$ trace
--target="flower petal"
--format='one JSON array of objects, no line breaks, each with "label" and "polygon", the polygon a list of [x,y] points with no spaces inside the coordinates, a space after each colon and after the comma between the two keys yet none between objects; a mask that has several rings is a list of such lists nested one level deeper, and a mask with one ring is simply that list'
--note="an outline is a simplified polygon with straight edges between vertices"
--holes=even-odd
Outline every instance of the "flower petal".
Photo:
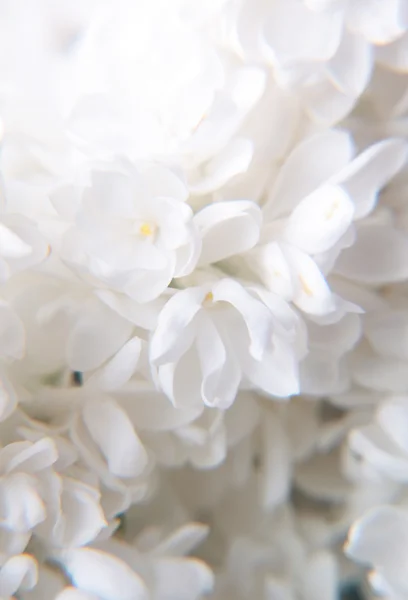
[{"label": "flower petal", "polygon": [[355,218],[361,218],[367,215],[374,208],[379,190],[399,171],[406,162],[408,155],[408,146],[402,139],[390,138],[372,145],[338,173],[331,178],[331,183],[341,185],[346,191],[355,204]]},{"label": "flower petal", "polygon": [[214,580],[212,572],[204,562],[192,558],[186,559],[168,558],[164,558],[155,562],[154,568],[156,582],[154,588],[154,594],[158,599],[173,598],[177,598],[177,600],[189,600],[193,598],[198,598],[205,594],[210,593],[213,587]]},{"label": "flower petal", "polygon": [[404,33],[407,24],[402,17],[402,9],[400,0],[387,0],[387,2],[374,2],[370,0],[359,0],[349,5],[347,16],[347,25],[350,30],[364,37],[371,43],[380,45],[388,43],[397,38]]},{"label": "flower petal", "polygon": [[262,216],[260,208],[253,202],[242,200],[236,200],[211,204],[203,209],[195,216],[194,220],[201,233],[203,246],[199,262],[200,265],[213,263],[246,251],[255,246],[259,239]]},{"label": "flower petal", "polygon": [[289,242],[309,254],[316,254],[327,251],[335,245],[351,224],[354,212],[354,206],[347,194],[336,186],[323,186],[302,200],[294,210],[289,218],[284,231],[284,238]]},{"label": "flower petal", "polygon": [[317,265],[311,257],[294,247],[287,244],[281,246],[284,255],[292,271],[292,275],[293,279],[297,284],[295,288],[294,302],[301,310],[312,315],[324,315],[335,311],[335,300],[325,279],[319,269]]},{"label": "flower petal", "polygon": [[74,371],[85,372],[97,368],[117,352],[127,341],[130,337],[133,329],[132,324],[126,321],[102,304],[92,304],[82,317],[77,321],[72,330],[67,343],[67,357],[70,368]]},{"label": "flower petal", "polygon": [[159,315],[156,329],[150,342],[150,360],[156,364],[163,364],[169,359],[174,360],[179,356],[185,352],[187,348],[191,345],[193,337],[193,329],[186,330],[192,323],[194,318],[202,308],[202,303],[205,297],[206,292],[199,288],[190,288],[176,293],[166,304]]},{"label": "flower petal", "polygon": [[139,361],[142,349],[142,341],[139,337],[134,337],[129,340],[123,346],[108,363],[103,366],[100,371],[90,377],[86,383],[86,387],[95,386],[100,389],[108,391],[117,389],[123,386],[132,376],[135,371]]},{"label": "flower petal", "polygon": [[274,339],[272,349],[268,349],[264,354],[262,361],[257,361],[250,357],[243,363],[243,371],[252,383],[262,391],[273,396],[285,398],[299,393],[298,361],[291,346],[283,342],[278,338]]},{"label": "flower petal", "polygon": [[344,250],[335,265],[336,272],[355,281],[368,284],[386,284],[405,280],[408,276],[408,236],[387,224],[368,224],[359,228],[355,244],[351,247]]},{"label": "flower petal", "polygon": [[219,301],[228,302],[239,312],[243,319],[247,328],[250,340],[249,352],[256,360],[260,360],[272,333],[272,320],[271,315],[268,309],[263,303],[256,299],[237,282],[231,279],[224,279],[212,287],[213,300],[215,303]]},{"label": "flower petal", "polygon": [[[349,163],[353,155],[353,146],[351,138],[346,132],[338,130],[330,130],[323,133],[319,133],[299,144],[290,155],[282,167],[264,208],[264,218],[267,222],[280,215],[289,213],[303,198],[312,192]],[[296,172],[296,177],[292,176]]]},{"label": "flower petal", "polygon": [[148,600],[148,592],[141,578],[122,560],[103,551],[89,548],[80,548],[68,552],[61,561],[74,585],[87,593],[94,594],[102,600]]},{"label": "flower petal", "polygon": [[106,458],[110,472],[120,477],[136,477],[142,473],[147,463],[147,454],[134,429],[129,419],[122,409],[111,398],[98,398],[88,401],[83,410],[83,418],[92,437]]},{"label": "flower petal", "polygon": [[38,568],[36,560],[31,556],[27,554],[21,554],[10,558],[9,558],[2,567],[0,573],[0,593],[1,597],[10,597],[20,590],[31,590],[36,585],[38,578]]},{"label": "flower petal", "polygon": [[368,511],[363,517],[353,524],[348,535],[348,539],[345,549],[347,555],[357,561],[372,566],[378,567],[385,576],[390,575],[401,581],[405,580],[405,590],[407,589],[406,574],[408,567],[408,514],[406,510],[392,506],[378,506]]}]

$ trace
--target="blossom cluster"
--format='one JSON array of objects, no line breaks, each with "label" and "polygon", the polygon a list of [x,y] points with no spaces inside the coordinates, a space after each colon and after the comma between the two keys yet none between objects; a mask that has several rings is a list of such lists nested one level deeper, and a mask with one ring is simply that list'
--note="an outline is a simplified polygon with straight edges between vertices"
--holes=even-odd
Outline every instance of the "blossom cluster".
[{"label": "blossom cluster", "polygon": [[0,0],[0,600],[334,600],[341,597],[408,599],[408,114],[408,0]]}]

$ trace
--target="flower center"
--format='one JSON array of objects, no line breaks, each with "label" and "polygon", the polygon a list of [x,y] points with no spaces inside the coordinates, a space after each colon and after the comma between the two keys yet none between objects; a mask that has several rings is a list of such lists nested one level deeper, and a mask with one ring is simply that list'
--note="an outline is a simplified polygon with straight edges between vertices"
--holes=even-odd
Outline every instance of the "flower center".
[{"label": "flower center", "polygon": [[313,292],[304,278],[300,275],[299,278],[301,285],[302,289],[306,295],[310,297],[313,296]]},{"label": "flower center", "polygon": [[213,294],[210,290],[205,296],[203,302],[202,301],[203,306],[208,306],[212,304],[214,300]]},{"label": "flower center", "polygon": [[156,231],[157,228],[155,224],[150,223],[146,222],[144,222],[140,225],[139,230],[140,234],[145,237],[151,237],[155,235]]},{"label": "flower center", "polygon": [[328,209],[325,214],[325,219],[328,220],[332,219],[335,214],[337,211],[340,205],[340,202],[337,200],[335,200]]}]

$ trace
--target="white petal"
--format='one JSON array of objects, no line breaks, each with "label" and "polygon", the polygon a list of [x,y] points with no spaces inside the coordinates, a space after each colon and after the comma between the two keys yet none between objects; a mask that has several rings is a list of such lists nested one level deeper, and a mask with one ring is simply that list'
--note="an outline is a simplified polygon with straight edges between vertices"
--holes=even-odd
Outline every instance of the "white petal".
[{"label": "white petal", "polygon": [[177,363],[169,363],[159,367],[158,374],[161,387],[164,392],[177,408],[195,407],[202,402],[201,395],[201,372],[198,357],[195,351],[190,349],[180,359]]},{"label": "white petal", "polygon": [[177,598],[177,600],[187,600],[198,598],[204,594],[208,594],[212,590],[213,584],[213,574],[207,565],[201,561],[194,559],[162,559],[157,561],[154,566],[156,582],[154,593],[157,600],[166,600],[172,598]]},{"label": "white petal", "polygon": [[270,312],[264,304],[250,295],[239,283],[231,279],[224,279],[213,286],[212,292],[214,302],[221,301],[230,303],[242,316],[248,331],[250,342],[249,351],[256,360],[260,360],[271,335],[272,323]]},{"label": "white petal", "polygon": [[32,248],[21,239],[18,235],[1,223],[0,224],[0,254],[6,258],[19,258],[27,256],[32,253]]},{"label": "white petal", "polygon": [[391,506],[378,506],[367,512],[363,517],[353,524],[349,532],[348,539],[345,550],[347,555],[357,561],[380,568],[385,575],[386,573],[405,576],[408,568],[408,515],[405,510]]},{"label": "white petal", "polygon": [[[28,444],[19,451],[19,447],[16,442],[17,453],[9,454],[9,459],[4,467],[7,473],[21,469],[26,473],[35,473],[53,465],[58,460],[58,453],[54,441],[50,438],[45,437],[32,444]],[[9,450],[15,444],[11,444],[3,450]]]},{"label": "white petal", "polygon": [[347,194],[338,187],[332,186],[322,186],[300,202],[291,215],[285,228],[284,237],[289,242],[310,254],[325,252],[335,245],[351,224],[354,212],[354,206]]},{"label": "white petal", "polygon": [[138,304],[132,299],[121,294],[117,294],[109,290],[95,290],[95,295],[103,302],[122,317],[138,327],[149,330],[153,330],[157,322],[158,315],[163,305],[163,299],[150,302],[146,304]]},{"label": "white petal", "polygon": [[373,44],[382,44],[389,43],[403,34],[407,24],[401,17],[402,8],[400,0],[390,0],[377,2],[370,0],[359,0],[349,5],[347,17],[347,23],[350,30],[364,36],[367,40]]},{"label": "white petal", "polygon": [[166,304],[162,310],[159,316],[156,329],[150,342],[150,359],[155,363],[163,363],[171,357],[171,360],[175,358],[174,354],[180,355],[192,344],[192,334],[186,335],[186,328],[191,325],[194,318],[202,308],[202,303],[205,297],[206,292],[198,288],[190,288],[176,293]]},{"label": "white petal", "polygon": [[401,449],[407,453],[407,460],[408,458],[408,406],[407,402],[394,400],[384,403],[379,409],[377,415],[377,421],[384,431],[390,438],[395,443],[400,446]]},{"label": "white petal", "polygon": [[0,509],[0,520],[5,527],[23,533],[29,531],[44,520],[46,516],[46,510],[43,501],[35,488],[36,482],[30,476],[23,473],[17,473],[3,479],[0,483],[1,496]]},{"label": "white petal", "polygon": [[61,513],[53,529],[53,536],[54,542],[60,546],[65,548],[85,545],[92,542],[103,528],[107,525],[104,515],[99,503],[87,489],[86,486],[65,478],[63,492],[61,498]]},{"label": "white petal", "polygon": [[117,389],[123,386],[131,377],[135,371],[140,358],[142,347],[142,340],[137,337],[133,337],[127,342],[123,346],[108,363],[101,368],[101,370],[87,380],[86,387],[92,386],[96,386],[103,390],[109,391]]},{"label": "white petal", "polygon": [[335,55],[330,61],[328,65],[329,77],[342,92],[349,96],[356,98],[363,92],[369,80],[371,73],[373,61],[372,54],[372,48],[364,39],[357,35],[353,35],[345,30],[339,47]]},{"label": "white petal", "polygon": [[404,452],[393,441],[377,424],[374,423],[354,430],[349,434],[349,445],[353,452],[359,456],[363,457],[365,461],[375,467],[376,470],[386,474],[389,479],[395,481],[406,482],[408,478],[408,459]]},{"label": "white petal", "polygon": [[288,67],[293,63],[308,61],[324,61],[330,58],[335,52],[341,37],[342,21],[341,11],[334,13],[327,11],[312,12],[303,5],[295,0],[286,0],[272,5],[268,20],[265,25],[264,38],[271,48],[271,55],[276,56],[277,61]]},{"label": "white petal", "polygon": [[285,398],[295,395],[299,392],[299,385],[298,362],[293,350],[289,345],[276,338],[273,342],[272,349],[268,349],[264,354],[262,361],[256,361],[250,356],[243,366],[243,371],[253,384],[258,387],[264,392],[273,396]]},{"label": "white petal", "polygon": [[315,350],[321,354],[326,354],[340,357],[354,348],[361,337],[362,333],[362,326],[360,316],[356,314],[348,314],[334,324],[323,325],[313,324],[311,321],[308,325],[308,342],[311,349]]},{"label": "white petal", "polygon": [[335,308],[335,303],[334,298],[322,274],[311,257],[292,246],[282,244],[282,251],[292,271],[293,278],[296,282],[295,293],[293,301],[300,309],[307,313],[314,315],[323,315],[333,312]]},{"label": "white petal", "polygon": [[298,145],[283,165],[264,209],[266,222],[279,215],[290,212],[299,202],[303,198],[312,192],[349,163],[353,155],[353,146],[351,138],[345,131],[330,130],[311,137]]},{"label": "white petal", "polygon": [[315,82],[307,86],[304,86],[302,90],[303,94],[303,102],[311,119],[321,126],[327,127],[336,125],[351,112],[357,101],[356,97],[345,94],[338,86],[336,82],[332,82],[328,69],[327,72],[322,72]]},{"label": "white petal", "polygon": [[371,284],[383,284],[405,280],[408,276],[408,236],[389,225],[369,225],[359,228],[355,244],[351,247],[344,250],[337,261],[335,268],[336,272],[355,281]]},{"label": "white petal", "polygon": [[21,271],[38,264],[47,258],[50,254],[51,248],[38,229],[37,225],[31,220],[20,214],[8,214],[3,217],[3,223],[31,249],[30,253],[15,255],[6,256],[7,262],[12,271]]},{"label": "white petal", "polygon": [[387,139],[371,146],[331,179],[333,183],[341,185],[348,193],[355,205],[355,218],[360,218],[367,215],[374,208],[379,190],[400,170],[407,160],[408,150],[406,143],[400,139]]},{"label": "white petal", "polygon": [[15,409],[17,405],[18,400],[17,395],[13,387],[10,382],[5,376],[4,374],[0,374],[0,421],[7,419]]},{"label": "white petal", "polygon": [[206,538],[209,532],[209,526],[198,523],[190,523],[183,526],[173,533],[152,550],[152,554],[157,556],[161,555],[170,556],[184,556],[188,554]]},{"label": "white petal", "polygon": [[19,318],[10,307],[0,301],[0,351],[3,356],[7,356],[11,358],[22,358],[24,352],[25,338],[25,333],[23,324]]},{"label": "white petal", "polygon": [[156,163],[150,163],[143,166],[141,169],[143,181],[152,197],[168,197],[176,199],[182,202],[186,201],[188,197],[188,190],[184,182],[172,171],[168,168]]},{"label": "white petal", "polygon": [[66,588],[60,593],[55,597],[55,600],[99,600],[99,598],[93,594],[89,594],[71,586]]},{"label": "white petal", "polygon": [[253,155],[253,145],[251,141],[246,139],[238,138],[233,140],[211,160],[205,166],[204,175],[197,181],[192,181],[189,186],[191,193],[198,195],[204,195],[218,189],[230,181],[233,177],[246,172],[251,162]]},{"label": "white petal", "polygon": [[[197,338],[197,348],[202,374],[201,394],[204,402],[210,406],[218,406],[223,402],[224,398],[218,398],[217,393],[218,382],[222,374],[222,370],[227,358],[226,350],[221,338],[215,326],[211,320],[207,318],[200,323]],[[234,394],[232,399],[228,399],[230,404],[236,395]]]},{"label": "white petal", "polygon": [[84,203],[86,208],[99,211],[113,217],[114,216],[129,217],[133,214],[134,208],[134,190],[132,189],[131,180],[127,175],[110,171],[101,171],[93,171],[91,176],[92,182],[92,186],[91,190],[86,190]]},{"label": "white petal", "polygon": [[108,398],[98,398],[87,403],[83,411],[83,417],[91,435],[106,458],[109,469],[112,473],[120,477],[136,477],[142,473],[147,463],[147,457],[146,452],[126,414],[114,401]]},{"label": "white petal", "polygon": [[251,268],[260,278],[263,284],[271,291],[289,301],[293,299],[294,289],[291,271],[279,244],[274,242],[259,246],[247,255],[246,259]]},{"label": "white petal", "polygon": [[135,388],[127,390],[121,390],[117,397],[121,406],[126,412],[133,423],[138,430],[157,431],[169,431],[174,430],[189,423],[197,418],[203,410],[203,406],[180,408],[175,409],[166,396],[153,388]]},{"label": "white petal", "polygon": [[132,325],[102,305],[93,307],[81,318],[76,323],[69,337],[67,345],[67,357],[70,368],[74,371],[88,371],[98,367],[118,351],[124,345],[131,335],[132,331]]},{"label": "white petal", "polygon": [[242,200],[236,200],[211,204],[202,210],[195,216],[194,220],[201,233],[203,246],[199,262],[200,265],[216,262],[246,251],[255,246],[259,239],[262,216],[260,208],[253,202]]},{"label": "white petal", "polygon": [[36,560],[31,555],[22,554],[9,558],[7,561],[2,567],[0,573],[0,595],[3,597],[7,597],[11,596],[20,590],[30,590],[36,585],[38,577],[38,569]]},{"label": "white petal", "polygon": [[82,590],[91,594],[95,594],[101,600],[147,600],[148,592],[141,578],[122,560],[105,552],[88,548],[81,548],[69,552],[62,560],[65,569],[75,585]]}]

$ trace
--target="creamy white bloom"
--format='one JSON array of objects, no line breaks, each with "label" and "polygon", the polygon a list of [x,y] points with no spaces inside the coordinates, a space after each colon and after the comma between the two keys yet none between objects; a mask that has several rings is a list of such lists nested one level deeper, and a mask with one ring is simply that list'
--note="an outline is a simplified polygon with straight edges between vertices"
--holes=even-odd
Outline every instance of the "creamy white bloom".
[{"label": "creamy white bloom", "polygon": [[[247,262],[269,289],[293,302],[304,312],[314,316],[332,315],[332,321],[344,313],[344,305],[331,291],[323,275],[332,270],[353,279],[352,268],[357,269],[360,261],[367,261],[366,274],[359,272],[355,278],[369,277],[368,271],[371,265],[379,270],[378,261],[371,261],[372,253],[369,248],[359,248],[359,243],[364,244],[364,226],[356,232],[353,223],[373,211],[379,191],[405,164],[408,150],[403,140],[387,140],[373,146],[353,160],[353,145],[351,139],[344,131],[330,131],[311,137],[298,146],[288,158],[272,188],[267,202],[263,209],[264,217],[260,244],[248,254]],[[400,240],[397,233],[393,236],[392,247],[385,238],[380,251],[385,264],[388,252],[390,256],[388,263],[384,265],[384,273],[390,266],[403,269],[404,242]],[[354,310],[350,304],[345,310]]]},{"label": "creamy white bloom", "polygon": [[96,286],[108,287],[122,292],[139,302],[146,302],[155,298],[166,289],[172,279],[186,275],[192,271],[196,264],[200,248],[199,240],[192,221],[193,214],[191,209],[186,203],[187,191],[181,180],[170,171],[157,165],[142,165],[137,169],[127,165],[112,165],[105,170],[92,171],[90,186],[79,190],[72,186],[65,187],[55,192],[52,199],[55,206],[62,216],[74,220],[64,236],[61,257],[83,277],[87,277]]},{"label": "creamy white bloom", "polygon": [[285,398],[298,392],[298,360],[304,353],[304,334],[301,322],[288,305],[277,296],[260,289],[247,289],[232,279],[224,279],[211,286],[196,287],[176,292],[163,309],[159,316],[157,326],[150,343],[150,358],[152,365],[156,367],[159,385],[176,406],[193,404],[202,401],[210,406],[226,408],[232,404],[242,379],[258,387],[267,394]]}]

